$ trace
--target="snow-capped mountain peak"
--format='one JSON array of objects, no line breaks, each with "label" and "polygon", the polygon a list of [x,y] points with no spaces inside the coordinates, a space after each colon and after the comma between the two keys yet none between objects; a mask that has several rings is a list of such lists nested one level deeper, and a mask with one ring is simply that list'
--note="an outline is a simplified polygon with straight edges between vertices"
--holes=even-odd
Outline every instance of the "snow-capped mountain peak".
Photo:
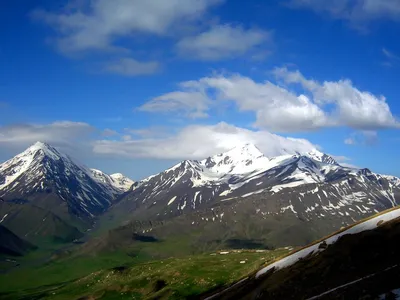
[{"label": "snow-capped mountain peak", "polygon": [[62,155],[54,148],[45,143],[37,142],[31,146],[24,151],[13,158],[7,161],[0,165],[0,190],[10,186],[17,178],[27,171],[31,169],[35,169],[41,163],[45,157],[49,157],[50,159],[57,160],[61,159]]},{"label": "snow-capped mountain peak", "polygon": [[113,179],[114,183],[115,186],[120,188],[126,191],[130,189],[131,187],[135,182],[129,178],[120,173],[116,173],[109,176]]},{"label": "snow-capped mountain peak", "polygon": [[61,158],[66,156],[62,154],[55,148],[46,143],[38,141],[27,149],[22,153],[18,156],[25,156],[34,155],[39,152],[56,160],[60,159]]},{"label": "snow-capped mountain peak", "polygon": [[321,152],[316,149],[313,150],[309,152],[305,155],[317,161],[328,164],[338,165],[337,161],[332,157],[331,156]]},{"label": "snow-capped mountain peak", "polygon": [[128,191],[130,188],[134,183],[132,180],[120,173],[112,174],[114,175],[109,175],[99,170],[95,169],[90,169],[90,171],[94,179],[104,185],[108,188],[119,191],[124,192]]},{"label": "snow-capped mountain peak", "polygon": [[258,158],[265,155],[253,144],[251,143],[246,143],[246,144],[239,146],[236,147],[221,155],[228,155],[232,157],[236,157],[247,158],[252,158],[250,159]]},{"label": "snow-capped mountain peak", "polygon": [[88,215],[92,215],[108,208],[116,196],[130,189],[128,178],[124,181],[114,179],[110,176],[98,170],[92,170],[82,165],[76,163],[68,156],[60,152],[55,148],[45,143],[37,142],[24,151],[13,158],[0,165],[0,196],[12,199],[15,197],[22,199],[40,198],[44,194],[50,194],[68,203],[73,206],[72,210]]},{"label": "snow-capped mountain peak", "polygon": [[224,153],[219,154],[208,158],[199,163],[211,171],[216,173],[220,173],[241,174],[250,172],[258,168],[262,168],[263,165],[269,161],[269,159],[263,155],[263,153],[253,144],[248,143],[234,148]]}]

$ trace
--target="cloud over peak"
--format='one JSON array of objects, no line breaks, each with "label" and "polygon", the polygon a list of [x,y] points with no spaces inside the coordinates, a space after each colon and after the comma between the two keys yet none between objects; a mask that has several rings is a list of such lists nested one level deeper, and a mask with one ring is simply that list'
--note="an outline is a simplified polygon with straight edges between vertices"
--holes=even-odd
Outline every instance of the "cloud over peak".
[{"label": "cloud over peak", "polygon": [[242,128],[223,122],[213,125],[190,125],[184,128],[174,135],[157,138],[147,138],[116,141],[118,140],[99,140],[94,145],[94,152],[99,154],[135,158],[180,159],[202,159],[231,149],[240,144],[249,143],[256,144],[261,151],[266,155],[271,157],[286,154],[293,154],[297,152],[308,152],[318,147],[303,139],[288,138],[273,134],[267,131],[255,131]]}]

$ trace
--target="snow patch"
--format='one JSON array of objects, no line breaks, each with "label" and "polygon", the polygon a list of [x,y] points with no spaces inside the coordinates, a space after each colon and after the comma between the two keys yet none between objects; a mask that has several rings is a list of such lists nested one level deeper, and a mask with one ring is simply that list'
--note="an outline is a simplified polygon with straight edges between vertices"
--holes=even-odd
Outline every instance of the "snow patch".
[{"label": "snow patch", "polygon": [[177,196],[175,196],[170,200],[169,201],[167,205],[169,206],[170,205],[176,200]]},{"label": "snow patch", "polygon": [[0,221],[1,224],[4,220],[5,220],[8,215],[9,214],[5,214]]}]

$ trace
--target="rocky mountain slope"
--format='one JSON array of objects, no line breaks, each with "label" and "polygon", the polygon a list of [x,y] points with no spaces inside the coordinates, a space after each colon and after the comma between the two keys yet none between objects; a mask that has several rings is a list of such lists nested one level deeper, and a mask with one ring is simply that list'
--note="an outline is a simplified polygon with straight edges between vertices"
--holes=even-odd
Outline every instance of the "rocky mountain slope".
[{"label": "rocky mountain slope", "polygon": [[[32,235],[46,235],[50,231],[52,236],[63,239],[67,237],[75,238],[80,235],[74,233],[81,226],[90,224],[93,218],[107,210],[112,204],[114,200],[129,189],[134,182],[120,174],[109,175],[97,170],[87,168],[75,162],[69,157],[48,144],[37,142],[22,153],[0,165],[0,218],[4,219],[2,224],[18,234],[22,234],[27,238]],[[56,233],[58,227],[63,234]]]},{"label": "rocky mountain slope", "polygon": [[[264,246],[300,245],[305,244],[342,227],[383,210],[396,206],[400,197],[400,191],[398,178],[376,174],[367,169],[358,169],[343,167],[331,157],[316,150],[309,153],[282,156],[270,158],[266,157],[253,145],[247,144],[218,155],[207,158],[201,161],[186,160],[163,172],[136,183],[130,192],[106,214],[108,220],[127,221],[126,230],[146,234],[150,234],[162,239],[172,235],[196,235],[198,241],[194,245],[204,247],[208,244],[229,246],[233,243],[250,244],[261,241]],[[114,241],[124,239],[113,237]],[[122,234],[119,229],[115,234]]]},{"label": "rocky mountain slope", "polygon": [[248,144],[242,147],[238,147],[228,152],[199,161],[184,161],[165,171],[137,183],[134,188],[124,200],[131,211],[146,210],[154,217],[162,218],[196,210],[206,207],[212,203],[220,203],[228,201],[236,203],[242,199],[257,195],[266,199],[265,204],[271,205],[276,202],[271,199],[279,198],[279,204],[267,211],[263,211],[262,207],[253,207],[259,214],[292,212],[305,219],[322,217],[326,214],[337,214],[347,216],[372,213],[396,205],[396,199],[399,194],[399,178],[376,174],[367,169],[354,169],[341,166],[331,157],[316,150],[307,154],[286,155],[267,159],[254,145]]}]

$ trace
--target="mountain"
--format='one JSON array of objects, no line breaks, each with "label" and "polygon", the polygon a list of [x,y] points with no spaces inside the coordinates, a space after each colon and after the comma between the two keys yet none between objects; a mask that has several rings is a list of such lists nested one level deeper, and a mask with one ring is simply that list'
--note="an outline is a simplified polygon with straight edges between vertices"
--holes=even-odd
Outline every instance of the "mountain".
[{"label": "mountain", "polygon": [[21,239],[16,235],[6,228],[4,226],[0,225],[0,238],[1,242],[0,249],[0,255],[21,256],[32,250],[34,250],[36,247],[29,243]]},{"label": "mountain", "polygon": [[[75,162],[68,156],[60,152],[55,148],[45,143],[37,142],[22,153],[0,165],[0,209],[1,217],[6,217],[2,224],[17,233],[22,234],[28,238],[32,235],[42,235],[59,227],[63,234],[53,232],[52,236],[62,240],[68,237],[74,239],[79,236],[78,229],[86,227],[92,222],[93,218],[103,213],[110,207],[115,199],[128,190],[133,182],[122,175],[110,176],[100,171],[88,168]],[[29,222],[25,218],[23,223],[21,216],[28,218]],[[23,225],[28,223],[30,224],[29,228]],[[43,227],[49,228],[43,231]],[[50,221],[50,225],[45,223]]]},{"label": "mountain", "polygon": [[[395,205],[400,180],[398,178],[376,174],[367,169],[354,169],[341,166],[331,157],[316,150],[303,155],[287,155],[271,158],[266,157],[253,145],[247,144],[222,154],[207,158],[201,161],[191,160],[186,160],[156,175],[150,177],[137,183],[134,188],[123,201],[133,205],[135,210],[143,206],[147,209],[158,210],[157,215],[175,215],[206,207],[211,203],[237,200],[256,195],[273,198],[280,197],[283,211],[289,210],[305,217],[326,211],[337,211],[346,206],[355,207],[355,212],[366,213],[376,207],[381,210]],[[361,199],[364,206],[357,207],[356,202]]]},{"label": "mountain", "polygon": [[314,150],[307,153],[306,155],[312,159],[319,162],[336,165],[339,165],[337,161],[334,158],[315,149]]},{"label": "mountain", "polygon": [[332,234],[309,246],[303,248],[265,267],[252,275],[224,290],[210,293],[209,297],[216,300],[221,299],[342,299],[398,299],[400,292],[400,284],[398,280],[400,273],[400,260],[398,256],[400,249],[398,241],[400,237],[400,209],[398,208],[376,216]]},{"label": "mountain", "polygon": [[341,166],[331,157],[316,150],[305,154],[286,155],[269,158],[265,156],[253,144],[246,144],[235,148],[227,152],[200,160],[186,160],[158,174],[138,182],[106,215],[107,220],[112,220],[113,224],[120,223],[129,224],[113,232],[121,237],[111,238],[122,243],[124,230],[150,234],[159,239],[166,239],[171,236],[197,234],[195,247],[205,247],[212,245],[229,246],[233,243],[248,244],[262,240],[265,247],[272,247],[292,245],[303,245],[331,232],[373,214],[398,205],[400,195],[399,178],[376,174],[367,169],[358,169]]},{"label": "mountain", "polygon": [[127,177],[120,173],[109,175],[99,170],[95,169],[90,169],[91,174],[98,182],[106,187],[106,189],[109,189],[111,194],[118,194],[126,192],[130,189],[135,182]]}]

